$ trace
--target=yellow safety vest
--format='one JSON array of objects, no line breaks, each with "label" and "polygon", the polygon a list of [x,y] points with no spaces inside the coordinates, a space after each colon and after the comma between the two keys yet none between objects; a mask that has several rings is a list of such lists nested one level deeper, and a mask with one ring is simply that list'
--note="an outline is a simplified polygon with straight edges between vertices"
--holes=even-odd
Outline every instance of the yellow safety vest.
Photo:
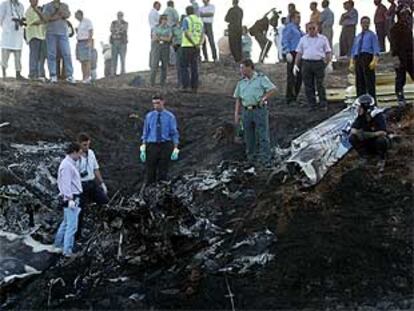
[{"label": "yellow safety vest", "polygon": [[[188,23],[188,31],[193,42],[197,46],[201,45],[203,33],[203,23],[201,19],[197,16],[195,15],[191,15],[186,18]],[[190,41],[185,34],[186,31],[183,31],[182,40],[182,47],[194,47],[194,46]]]}]

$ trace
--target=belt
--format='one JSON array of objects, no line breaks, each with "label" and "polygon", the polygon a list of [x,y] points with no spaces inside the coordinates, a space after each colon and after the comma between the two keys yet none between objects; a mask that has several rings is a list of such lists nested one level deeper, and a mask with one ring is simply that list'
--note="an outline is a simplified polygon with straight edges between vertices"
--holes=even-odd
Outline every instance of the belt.
[{"label": "belt", "polygon": [[301,59],[305,62],[309,62],[313,63],[318,62],[323,62],[324,60],[323,59],[317,60],[313,60]]},{"label": "belt", "polygon": [[258,104],[256,105],[244,106],[243,105],[244,109],[249,110],[261,109],[266,107],[266,104]]},{"label": "belt", "polygon": [[88,39],[85,39],[81,40],[76,40],[81,43],[82,42],[87,42],[90,40]]}]

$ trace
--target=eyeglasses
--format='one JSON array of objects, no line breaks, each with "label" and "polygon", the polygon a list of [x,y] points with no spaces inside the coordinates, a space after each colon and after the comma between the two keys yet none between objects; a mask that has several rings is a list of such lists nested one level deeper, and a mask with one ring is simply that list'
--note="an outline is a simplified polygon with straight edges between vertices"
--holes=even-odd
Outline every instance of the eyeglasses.
[{"label": "eyeglasses", "polygon": [[317,28],[315,27],[309,27],[308,30],[315,30]]}]

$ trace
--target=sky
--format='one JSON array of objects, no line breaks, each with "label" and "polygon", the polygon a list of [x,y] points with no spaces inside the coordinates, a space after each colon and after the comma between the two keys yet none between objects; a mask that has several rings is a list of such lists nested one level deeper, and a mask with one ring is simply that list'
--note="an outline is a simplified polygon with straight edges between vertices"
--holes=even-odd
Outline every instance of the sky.
[{"label": "sky", "polygon": [[[129,22],[129,40],[126,63],[127,71],[131,72],[148,69],[150,44],[150,30],[148,22],[148,14],[152,8],[153,0],[69,0],[63,1],[69,5],[72,13],[70,20],[76,28],[78,24],[73,15],[77,9],[83,10],[86,17],[90,19],[94,25],[95,43],[98,49],[98,77],[103,77],[103,59],[99,42],[108,42],[110,24],[116,17],[117,11],[124,11],[125,20]],[[311,1],[307,0],[240,0],[240,5],[244,11],[244,17],[243,24],[250,26],[272,8],[282,11],[285,17],[288,3],[294,2],[302,16],[302,29],[309,18],[310,14],[309,5]],[[216,7],[215,19],[213,24],[216,43],[222,35],[226,26],[224,19],[227,11],[231,6],[231,0],[210,0]],[[340,15],[343,11],[342,0],[331,0],[331,8],[335,14],[334,42],[339,41],[340,29],[338,23]],[[365,15],[373,17],[375,10],[374,0],[355,0],[356,7],[361,17]],[[74,52],[76,43],[74,36],[71,40],[72,54],[76,78],[81,79],[80,63],[76,61]],[[22,63],[23,67],[23,74],[27,76],[28,70],[28,59],[29,49],[26,44],[23,49]],[[175,0],[175,5],[180,14],[184,13],[186,6],[191,2],[188,0]],[[267,62],[276,62],[276,51],[273,46]],[[259,51],[259,45],[254,41],[253,48],[253,58],[257,60]],[[165,10],[167,0],[161,0],[162,7],[161,12]],[[20,0],[26,8],[30,5],[28,0]],[[9,72],[13,67],[12,56],[9,62]],[[39,6],[50,1],[39,0]],[[320,10],[321,0],[318,0]],[[197,1],[202,5],[202,0]]]}]

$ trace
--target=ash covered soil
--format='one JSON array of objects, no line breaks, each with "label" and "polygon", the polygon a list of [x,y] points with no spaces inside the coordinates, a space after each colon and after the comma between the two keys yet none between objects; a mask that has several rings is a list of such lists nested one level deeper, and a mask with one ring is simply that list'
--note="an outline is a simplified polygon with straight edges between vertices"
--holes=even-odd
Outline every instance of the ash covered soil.
[{"label": "ash covered soil", "polygon": [[[22,282],[16,282],[0,290],[0,304],[7,309],[228,309],[267,309],[395,309],[408,310],[414,308],[413,285],[413,149],[414,113],[408,109],[402,118],[392,110],[388,115],[392,132],[396,135],[385,172],[379,175],[374,165],[358,168],[356,154],[352,152],[329,172],[318,186],[304,189],[294,179],[269,178],[270,171],[251,170],[243,161],[243,146],[231,141],[221,128],[232,122],[234,101],[230,96],[237,80],[236,68],[202,66],[202,87],[198,95],[178,93],[173,87],[167,91],[167,107],[177,115],[181,136],[181,160],[172,166],[173,183],[149,189],[139,196],[144,170],[138,159],[141,130],[145,113],[151,109],[150,99],[154,92],[145,85],[135,88],[126,85],[132,76],[100,81],[96,87],[63,85],[53,86],[5,81],[0,83],[0,122],[10,122],[10,126],[1,128],[1,187],[13,185],[27,186],[24,181],[30,173],[17,166],[11,175],[7,167],[19,160],[13,144],[35,145],[40,141],[56,144],[71,141],[82,130],[93,136],[93,146],[113,200],[106,209],[90,208],[79,246],[82,256],[71,263],[55,257],[46,272]],[[32,212],[37,230],[32,236],[43,243],[51,243],[62,215],[51,196],[29,188],[35,195],[13,201],[1,200],[1,229],[19,234],[34,225],[24,221],[27,211]],[[286,148],[292,139],[344,108],[342,103],[331,103],[328,111],[308,112],[304,106],[284,104],[282,94],[271,101],[270,115],[272,143]],[[284,67],[262,67],[279,86],[279,95],[284,93]],[[329,83],[333,88],[346,84],[345,73],[330,76]],[[60,277],[65,282],[53,282]]]}]

